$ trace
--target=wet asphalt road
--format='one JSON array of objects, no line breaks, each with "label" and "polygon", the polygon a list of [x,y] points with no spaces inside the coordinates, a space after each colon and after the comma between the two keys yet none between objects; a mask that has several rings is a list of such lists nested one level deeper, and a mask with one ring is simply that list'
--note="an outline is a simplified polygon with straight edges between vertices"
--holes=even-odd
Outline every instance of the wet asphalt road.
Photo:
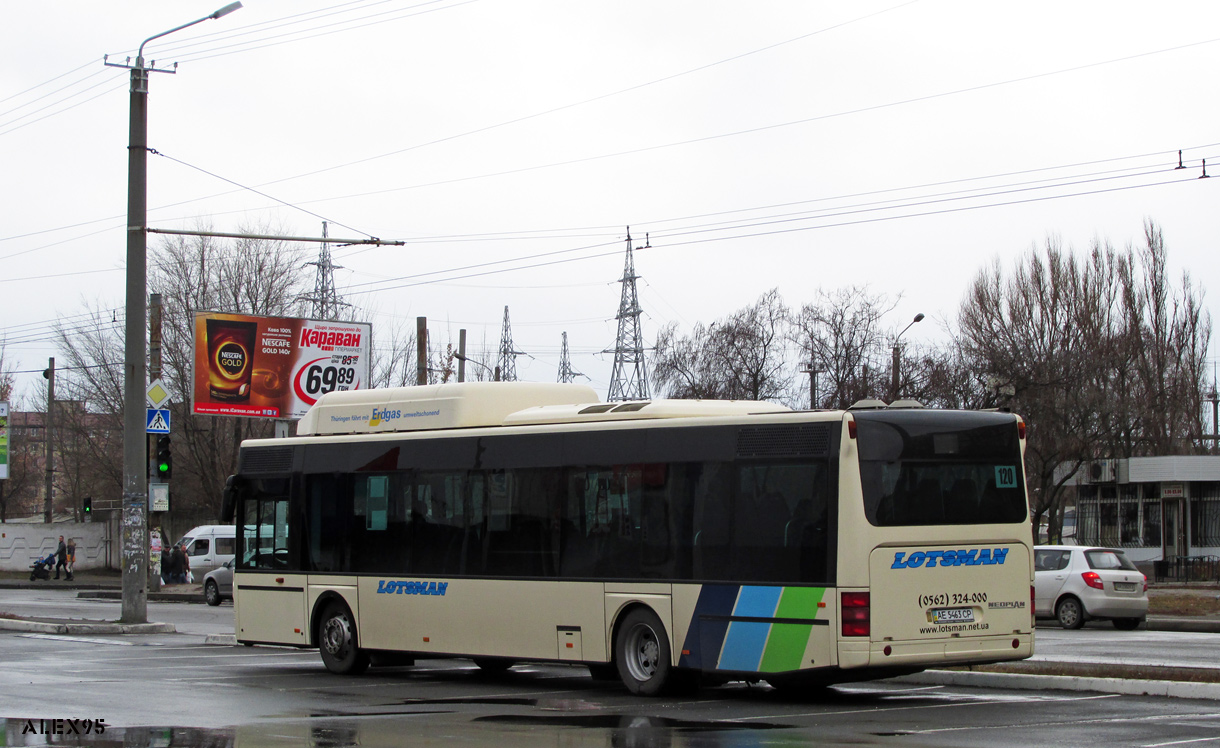
[{"label": "wet asphalt road", "polygon": [[[422,661],[412,668],[375,668],[356,678],[328,674],[314,651],[204,645],[204,635],[231,627],[232,607],[166,603],[168,610],[150,604],[150,618],[177,618],[180,633],[167,635],[67,636],[0,631],[0,716],[5,717],[4,745],[225,746],[490,746],[494,748],[581,748],[585,746],[713,746],[750,748],[766,746],[1133,746],[1220,745],[1220,702],[1090,693],[943,687],[884,681],[843,686],[793,696],[759,685],[732,684],[679,697],[646,700],[629,696],[618,684],[594,682],[583,667],[521,665],[500,676],[488,676],[465,660]],[[1083,641],[1099,653],[1128,640],[1129,634],[1100,630],[1093,632],[1047,632],[1046,640],[1080,652]],[[0,608],[18,604],[5,590]],[[106,723],[106,733],[96,733],[96,720]],[[85,720],[93,720],[88,736],[83,733]]]}]

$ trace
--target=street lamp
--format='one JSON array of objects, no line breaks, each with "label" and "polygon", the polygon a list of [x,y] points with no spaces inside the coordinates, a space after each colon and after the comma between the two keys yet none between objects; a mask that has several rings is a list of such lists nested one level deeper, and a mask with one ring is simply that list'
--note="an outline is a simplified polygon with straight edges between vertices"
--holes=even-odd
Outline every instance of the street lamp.
[{"label": "street lamp", "polygon": [[148,69],[144,65],[143,49],[148,42],[205,21],[220,18],[242,7],[241,2],[233,2],[207,16],[150,37],[140,45],[134,66],[105,63],[112,66],[130,67],[129,174],[127,236],[126,316],[124,366],[123,477],[122,532],[122,603],[121,622],[142,623],[147,621],[147,567],[149,547],[147,535],[147,439],[145,418],[147,269],[146,265],[147,117]]},{"label": "street lamp", "polygon": [[900,352],[899,339],[910,327],[924,319],[924,313],[918,313],[910,323],[895,337],[892,354],[892,373],[891,402],[898,400],[899,384],[900,362]]},{"label": "street lamp", "polygon": [[[493,381],[500,381],[500,372],[498,367],[493,371],[489,366],[479,361],[470,358],[461,353],[454,353],[454,358],[462,362],[468,362],[479,366],[486,370],[488,374],[493,376]],[[464,381],[464,372],[459,377],[459,381]]]}]

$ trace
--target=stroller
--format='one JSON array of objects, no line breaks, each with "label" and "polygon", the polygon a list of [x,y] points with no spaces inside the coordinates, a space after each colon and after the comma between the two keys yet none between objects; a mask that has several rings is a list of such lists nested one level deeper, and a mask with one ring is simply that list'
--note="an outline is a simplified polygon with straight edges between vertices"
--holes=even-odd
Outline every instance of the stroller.
[{"label": "stroller", "polygon": [[30,581],[35,581],[36,579],[49,580],[51,570],[55,564],[55,553],[51,552],[46,558],[40,558],[34,562],[30,576]]}]

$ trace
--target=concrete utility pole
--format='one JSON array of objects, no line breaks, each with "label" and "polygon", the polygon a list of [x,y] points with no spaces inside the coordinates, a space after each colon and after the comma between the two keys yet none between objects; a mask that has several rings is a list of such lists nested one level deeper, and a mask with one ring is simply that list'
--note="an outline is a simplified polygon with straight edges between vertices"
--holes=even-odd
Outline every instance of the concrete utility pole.
[{"label": "concrete utility pole", "polygon": [[417,385],[424,385],[428,384],[427,377],[427,326],[426,317],[417,317]]},{"label": "concrete utility pole", "polygon": [[124,358],[123,489],[121,517],[122,611],[120,620],[125,623],[147,622],[147,483],[145,403],[146,395],[145,333],[147,280],[146,250],[147,198],[147,103],[149,71],[174,72],[145,66],[143,51],[148,42],[210,19],[217,19],[243,6],[235,1],[207,16],[150,37],[141,42],[134,65],[104,64],[130,68],[129,157],[125,347]]},{"label": "concrete utility pole", "polygon": [[805,373],[810,375],[810,410],[819,408],[817,401],[818,387],[817,379],[822,370],[817,369],[812,362],[808,369],[801,369],[801,373]]},{"label": "concrete utility pole", "polygon": [[891,403],[899,398],[900,377],[901,353],[899,343],[899,339],[910,327],[924,319],[924,314],[918,313],[914,318],[895,338],[892,353],[892,378],[890,398]]},{"label": "concrete utility pole", "polygon": [[54,451],[54,442],[53,438],[54,428],[55,378],[55,358],[49,358],[48,368],[43,372],[48,381],[47,409],[44,427],[45,471],[44,522],[50,525],[53,521]]}]

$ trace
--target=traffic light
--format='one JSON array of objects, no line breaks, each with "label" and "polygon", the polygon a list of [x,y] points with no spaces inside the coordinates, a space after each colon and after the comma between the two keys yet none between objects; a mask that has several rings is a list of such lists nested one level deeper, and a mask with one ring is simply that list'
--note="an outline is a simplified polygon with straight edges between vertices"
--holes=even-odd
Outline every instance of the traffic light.
[{"label": "traffic light", "polygon": [[172,463],[171,440],[169,435],[162,435],[157,438],[155,458],[155,474],[158,479],[162,481],[166,481],[170,479],[172,475]]},{"label": "traffic light", "polygon": [[82,506],[84,519],[86,521],[91,521],[92,513],[92,501],[91,497],[84,497]]}]

